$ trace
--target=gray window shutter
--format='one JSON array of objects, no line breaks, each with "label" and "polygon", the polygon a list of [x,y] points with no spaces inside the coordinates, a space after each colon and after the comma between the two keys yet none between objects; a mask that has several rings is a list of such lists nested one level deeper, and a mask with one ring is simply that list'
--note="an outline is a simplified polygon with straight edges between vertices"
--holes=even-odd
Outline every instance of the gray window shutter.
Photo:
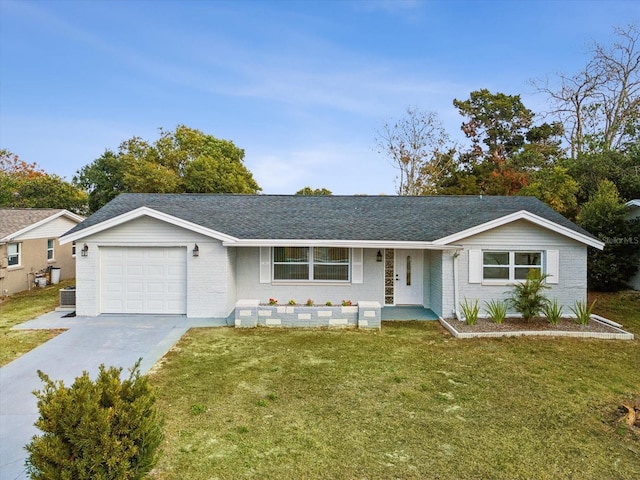
[{"label": "gray window shutter", "polygon": [[260,247],[260,283],[271,283],[271,247]]},{"label": "gray window shutter", "polygon": [[468,251],[469,267],[469,283],[482,283],[482,250],[478,249],[473,249]]},{"label": "gray window shutter", "polygon": [[363,248],[352,248],[352,275],[351,282],[354,284],[363,284]]},{"label": "gray window shutter", "polygon": [[546,250],[546,273],[548,276],[545,281],[549,284],[559,284],[559,250]]}]

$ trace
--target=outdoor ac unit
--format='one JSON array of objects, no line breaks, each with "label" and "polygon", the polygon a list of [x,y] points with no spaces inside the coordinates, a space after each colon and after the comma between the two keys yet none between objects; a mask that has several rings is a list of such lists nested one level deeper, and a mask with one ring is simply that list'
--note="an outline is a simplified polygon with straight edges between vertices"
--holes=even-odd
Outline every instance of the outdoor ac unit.
[{"label": "outdoor ac unit", "polygon": [[74,287],[69,288],[59,289],[59,295],[60,307],[65,308],[75,308],[76,302],[76,291]]}]

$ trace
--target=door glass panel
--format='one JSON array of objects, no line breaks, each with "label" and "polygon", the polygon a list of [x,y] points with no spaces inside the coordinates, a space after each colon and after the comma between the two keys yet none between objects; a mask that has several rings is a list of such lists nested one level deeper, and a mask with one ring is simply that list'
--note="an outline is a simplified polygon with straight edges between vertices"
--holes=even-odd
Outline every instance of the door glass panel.
[{"label": "door glass panel", "polygon": [[406,284],[407,286],[411,286],[411,256],[407,256],[406,263]]}]

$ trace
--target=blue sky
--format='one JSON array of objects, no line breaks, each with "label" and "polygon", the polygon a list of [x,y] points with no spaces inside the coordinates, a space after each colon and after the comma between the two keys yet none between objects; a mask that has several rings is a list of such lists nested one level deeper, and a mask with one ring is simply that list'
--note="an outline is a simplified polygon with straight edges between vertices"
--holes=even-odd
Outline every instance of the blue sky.
[{"label": "blue sky", "polygon": [[84,1],[0,1],[0,146],[69,180],[76,171],[132,135],[155,141],[159,127],[171,130],[180,123],[233,142],[246,151],[245,161],[264,193],[293,193],[305,186],[329,188],[335,194],[394,194],[396,172],[375,149],[376,130],[386,121],[401,117],[408,106],[435,111],[452,137],[464,144],[459,128],[462,121],[451,100],[468,98],[471,91],[480,89],[521,95],[526,106],[538,113],[546,110],[545,97],[536,94],[527,81],[561,72],[574,73],[587,63],[590,42],[610,43],[613,27],[640,21],[640,1],[542,1],[364,1]]}]

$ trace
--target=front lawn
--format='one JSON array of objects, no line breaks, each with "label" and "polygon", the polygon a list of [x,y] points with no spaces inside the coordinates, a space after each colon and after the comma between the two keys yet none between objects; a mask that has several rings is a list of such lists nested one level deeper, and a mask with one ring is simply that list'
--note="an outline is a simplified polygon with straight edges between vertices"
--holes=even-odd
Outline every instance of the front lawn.
[{"label": "front lawn", "polygon": [[[379,333],[350,330],[195,329],[188,333],[151,373],[151,380],[159,389],[159,403],[167,418],[164,456],[152,476],[159,479],[237,479],[241,478],[352,479],[400,478],[405,479],[549,479],[640,478],[640,434],[619,422],[618,404],[640,394],[640,340],[618,341],[566,338],[504,338],[460,341],[454,339],[436,322],[385,323]],[[640,293],[600,295],[595,312],[624,324],[626,330],[640,336]]]},{"label": "front lawn", "polygon": [[22,292],[6,298],[0,299],[0,366],[5,365],[18,357],[59,334],[59,330],[9,330],[14,326],[53,310],[59,305],[59,296],[58,291],[62,288],[74,284],[74,280],[67,280],[55,285],[51,285],[44,288],[34,288],[29,291]]}]

